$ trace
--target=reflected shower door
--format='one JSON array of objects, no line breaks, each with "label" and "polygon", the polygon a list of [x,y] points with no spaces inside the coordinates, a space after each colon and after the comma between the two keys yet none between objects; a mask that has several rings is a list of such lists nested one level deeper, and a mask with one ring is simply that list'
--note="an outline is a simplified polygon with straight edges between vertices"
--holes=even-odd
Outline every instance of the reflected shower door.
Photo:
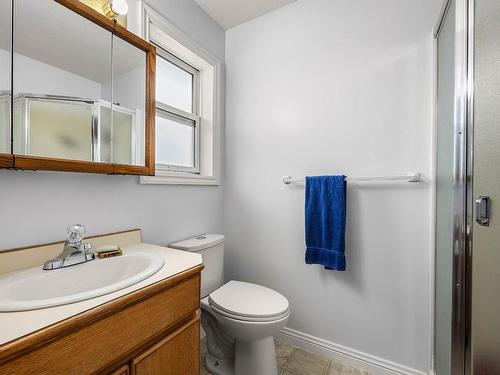
[{"label": "reflected shower door", "polygon": [[436,176],[436,236],[435,281],[436,285],[435,316],[435,364],[437,375],[450,375],[452,364],[452,331],[453,267],[453,212],[454,180],[453,175],[455,162],[454,147],[455,79],[455,1],[452,1],[447,11],[436,40],[437,46],[437,113],[436,136],[437,145]]}]

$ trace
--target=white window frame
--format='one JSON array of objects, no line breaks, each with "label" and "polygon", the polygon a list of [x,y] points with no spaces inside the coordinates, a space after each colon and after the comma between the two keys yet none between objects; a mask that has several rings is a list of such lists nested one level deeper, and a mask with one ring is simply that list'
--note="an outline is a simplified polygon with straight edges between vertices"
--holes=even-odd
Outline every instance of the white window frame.
[{"label": "white window frame", "polygon": [[146,184],[214,185],[220,185],[221,163],[221,131],[223,119],[222,102],[222,62],[195,41],[164,18],[148,5],[141,1],[139,5],[141,11],[142,35],[145,40],[150,41],[159,47],[159,54],[164,50],[175,58],[193,68],[199,72],[198,77],[194,82],[199,88],[199,95],[196,99],[194,115],[162,103],[155,103],[162,113],[167,112],[187,118],[197,117],[195,137],[198,144],[197,170],[184,170],[161,166],[157,166],[155,176],[144,176],[140,178],[141,183]]},{"label": "white window frame", "polygon": [[166,164],[156,163],[156,170],[195,173],[200,174],[200,129],[201,119],[198,113],[200,112],[199,103],[200,90],[199,75],[199,71],[162,48],[160,43],[151,38],[149,41],[157,47],[157,57],[163,58],[168,62],[192,75],[193,79],[192,90],[192,109],[190,113],[157,100],[155,105],[156,111],[156,115],[168,119],[178,122],[192,121],[194,124],[194,143],[193,147],[194,153],[193,157],[194,163],[193,167],[170,164]]}]

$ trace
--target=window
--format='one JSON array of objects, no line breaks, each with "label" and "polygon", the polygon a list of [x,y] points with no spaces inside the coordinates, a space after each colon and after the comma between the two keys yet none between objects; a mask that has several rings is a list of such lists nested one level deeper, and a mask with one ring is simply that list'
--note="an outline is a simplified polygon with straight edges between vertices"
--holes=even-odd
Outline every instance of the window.
[{"label": "window", "polygon": [[165,19],[146,4],[141,3],[143,37],[157,47],[156,70],[156,175],[152,177],[141,177],[141,183],[154,184],[182,184],[219,185],[221,164],[220,139],[222,123],[222,62]]},{"label": "window", "polygon": [[161,48],[157,44],[156,82],[156,170],[181,171],[195,173],[199,173],[199,135],[200,121],[198,104],[199,92],[199,71]]}]

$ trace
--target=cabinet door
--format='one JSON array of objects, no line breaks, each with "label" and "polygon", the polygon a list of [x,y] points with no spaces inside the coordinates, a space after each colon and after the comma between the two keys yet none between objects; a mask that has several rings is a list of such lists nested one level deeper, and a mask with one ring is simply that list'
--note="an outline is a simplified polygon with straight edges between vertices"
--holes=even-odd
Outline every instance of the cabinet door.
[{"label": "cabinet door", "polygon": [[[88,0],[84,3],[95,3],[96,7],[88,6],[77,0],[0,0],[0,168],[13,166],[21,169],[140,175],[154,175],[155,169],[154,135],[155,107],[154,91],[155,73],[155,47],[123,27],[116,27],[115,23],[97,10],[104,3],[109,4],[110,0]],[[101,107],[109,108],[108,130],[100,111]]]},{"label": "cabinet door", "polygon": [[124,365],[109,374],[110,375],[128,375],[130,374],[129,367],[128,365]]},{"label": "cabinet door", "polygon": [[171,334],[156,344],[132,361],[132,375],[199,375],[200,369],[200,331],[199,318],[196,318]]}]

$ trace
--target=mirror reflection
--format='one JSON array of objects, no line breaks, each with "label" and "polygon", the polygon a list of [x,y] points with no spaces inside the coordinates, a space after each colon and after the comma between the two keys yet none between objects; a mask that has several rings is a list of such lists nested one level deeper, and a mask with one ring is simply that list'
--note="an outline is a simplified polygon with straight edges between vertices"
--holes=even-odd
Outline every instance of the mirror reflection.
[{"label": "mirror reflection", "polygon": [[[146,53],[118,37],[114,36],[113,41],[113,90],[112,94],[113,100],[110,128],[107,133],[111,135],[111,141],[104,144],[109,145],[108,152],[113,163],[126,164],[145,165],[145,138],[146,82]],[[110,118],[111,108],[103,108]]]},{"label": "mirror reflection", "polygon": [[15,0],[14,83],[14,154],[74,160],[123,164],[144,165],[144,148],[145,68],[146,58],[145,53],[117,37],[113,37],[112,33],[52,0]]},{"label": "mirror reflection", "polygon": [[1,1],[0,4],[0,153],[11,153],[10,139],[11,141],[10,110],[11,106],[10,98],[11,80],[10,82],[11,70],[11,1]]}]

